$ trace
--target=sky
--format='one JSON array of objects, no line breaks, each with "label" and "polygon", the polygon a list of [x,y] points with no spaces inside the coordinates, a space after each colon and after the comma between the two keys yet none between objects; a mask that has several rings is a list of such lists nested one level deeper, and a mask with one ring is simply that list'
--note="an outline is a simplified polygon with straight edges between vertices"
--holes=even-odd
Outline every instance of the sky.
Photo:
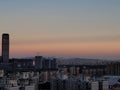
[{"label": "sky", "polygon": [[[48,56],[53,57],[51,56],[64,57],[73,57],[90,58],[111,59],[120,59],[120,0],[0,0],[0,31],[1,37],[2,39],[2,33],[9,33],[10,35],[10,56],[11,58],[16,57],[29,57],[37,55]],[[0,48],[0,55],[1,53],[1,46]],[[1,44],[1,39],[0,40],[0,46]]]}]

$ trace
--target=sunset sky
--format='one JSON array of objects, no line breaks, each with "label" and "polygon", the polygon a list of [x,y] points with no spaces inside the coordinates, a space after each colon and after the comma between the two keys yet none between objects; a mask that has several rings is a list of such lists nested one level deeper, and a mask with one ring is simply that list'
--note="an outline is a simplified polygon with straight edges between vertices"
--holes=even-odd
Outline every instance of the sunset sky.
[{"label": "sunset sky", "polygon": [[[29,57],[34,56],[38,54],[41,55],[45,56],[72,57],[90,58],[111,59],[120,59],[120,0],[0,0],[0,35],[1,33],[0,45],[1,45],[2,33],[9,33],[10,35],[10,56],[11,58],[16,57]],[[0,48],[0,55],[1,53],[1,47]]]}]

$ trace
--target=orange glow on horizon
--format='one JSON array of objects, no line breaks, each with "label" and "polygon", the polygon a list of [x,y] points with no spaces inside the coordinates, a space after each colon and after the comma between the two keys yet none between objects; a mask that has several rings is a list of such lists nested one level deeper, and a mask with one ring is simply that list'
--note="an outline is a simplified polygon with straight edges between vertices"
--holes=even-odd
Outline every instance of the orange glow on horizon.
[{"label": "orange glow on horizon", "polygon": [[29,55],[27,56],[32,55],[36,55],[37,51],[38,53],[39,51],[40,55],[57,56],[74,56],[79,57],[84,56],[82,57],[92,56],[94,57],[99,56],[103,56],[101,55],[106,56],[104,55],[109,56],[110,56],[114,55],[112,56],[119,55],[120,53],[120,43],[118,42],[102,42],[104,43],[98,42],[93,42],[95,43],[87,42],[82,43],[78,42],[76,43],[58,43],[44,44],[40,43],[42,44],[26,44],[12,45],[11,48],[11,54],[12,56],[16,56],[17,54],[17,56],[22,55],[20,56]]}]

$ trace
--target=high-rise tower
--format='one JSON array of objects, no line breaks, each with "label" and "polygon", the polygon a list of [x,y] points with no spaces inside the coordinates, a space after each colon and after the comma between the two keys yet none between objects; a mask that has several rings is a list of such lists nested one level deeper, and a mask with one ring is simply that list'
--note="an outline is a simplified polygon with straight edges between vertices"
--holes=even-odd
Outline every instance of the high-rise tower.
[{"label": "high-rise tower", "polygon": [[8,64],[9,62],[9,34],[5,33],[2,35],[2,61],[4,64]]}]

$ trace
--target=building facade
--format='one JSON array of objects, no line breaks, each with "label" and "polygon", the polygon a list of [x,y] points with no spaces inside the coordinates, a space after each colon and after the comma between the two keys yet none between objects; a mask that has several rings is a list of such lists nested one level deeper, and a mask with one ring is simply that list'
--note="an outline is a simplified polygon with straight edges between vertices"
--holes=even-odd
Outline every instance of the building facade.
[{"label": "building facade", "polygon": [[2,62],[5,64],[9,63],[9,34],[4,33],[2,36]]}]

